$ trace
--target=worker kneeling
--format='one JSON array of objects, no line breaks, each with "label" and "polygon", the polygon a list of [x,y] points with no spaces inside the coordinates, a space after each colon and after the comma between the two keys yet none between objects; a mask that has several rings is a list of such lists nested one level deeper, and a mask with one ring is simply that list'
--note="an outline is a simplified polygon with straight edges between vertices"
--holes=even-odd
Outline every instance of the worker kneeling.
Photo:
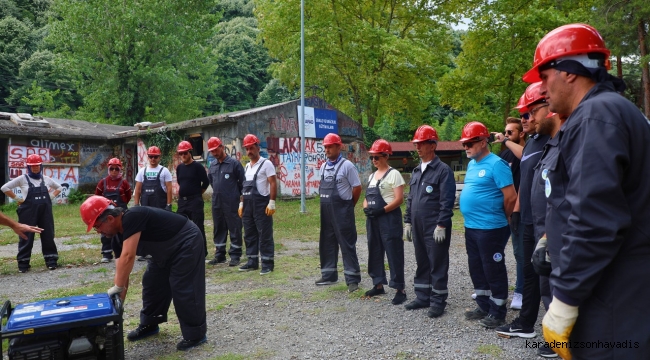
[{"label": "worker kneeling", "polygon": [[184,340],[177,344],[177,350],[186,350],[206,342],[205,272],[204,259],[204,240],[198,227],[184,216],[153,207],[136,207],[126,210],[115,206],[110,200],[100,196],[91,196],[80,207],[81,218],[88,225],[87,232],[93,228],[103,236],[112,238],[113,247],[116,257],[116,272],[113,287],[108,290],[109,295],[119,294],[123,301],[128,291],[129,278],[136,256],[150,256],[142,281],[143,307],[140,314],[140,325],[126,336],[129,341],[136,341],[158,333],[160,323],[167,322],[167,312],[173,299]]}]

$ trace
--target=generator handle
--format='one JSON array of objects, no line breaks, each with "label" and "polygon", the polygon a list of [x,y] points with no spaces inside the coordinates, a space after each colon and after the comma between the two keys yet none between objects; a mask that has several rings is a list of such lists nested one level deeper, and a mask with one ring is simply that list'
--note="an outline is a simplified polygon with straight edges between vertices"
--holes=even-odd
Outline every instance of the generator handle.
[{"label": "generator handle", "polygon": [[[112,300],[116,309],[120,315],[121,317],[123,314],[123,303],[119,295],[120,294],[114,294],[110,296]],[[2,360],[1,357],[0,360]]]},{"label": "generator handle", "polygon": [[3,358],[3,351],[2,344],[3,340],[2,333],[3,328],[2,324],[2,320],[5,316],[8,318],[12,311],[11,304],[9,300],[5,301],[0,310],[0,360],[4,359]]}]

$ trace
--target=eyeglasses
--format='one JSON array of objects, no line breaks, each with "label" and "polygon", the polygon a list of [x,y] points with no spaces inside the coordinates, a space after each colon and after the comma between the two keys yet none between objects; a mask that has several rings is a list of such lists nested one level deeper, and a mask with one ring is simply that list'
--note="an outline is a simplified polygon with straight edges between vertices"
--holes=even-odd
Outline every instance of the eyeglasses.
[{"label": "eyeglasses", "polygon": [[512,135],[513,134],[513,130],[507,130],[504,132],[508,135]]},{"label": "eyeglasses", "polygon": [[530,110],[528,114],[532,117],[534,116],[536,112],[542,108],[549,106],[549,104],[543,104],[531,110]]},{"label": "eyeglasses", "polygon": [[99,223],[96,223],[94,224],[93,228],[95,231],[99,231],[99,228],[106,222],[104,221],[98,224]]},{"label": "eyeglasses", "polygon": [[374,156],[370,155],[372,156],[369,156],[370,160],[374,160],[377,161],[381,158],[385,156],[384,155]]},{"label": "eyeglasses", "polygon": [[522,121],[528,121],[530,117],[530,114],[528,113],[523,113],[525,114],[521,114],[521,117]]},{"label": "eyeglasses", "polygon": [[157,159],[161,156],[158,155],[148,155],[149,159]]},{"label": "eyeglasses", "polygon": [[121,169],[118,167],[111,167],[110,166],[109,171],[118,171]]},{"label": "eyeglasses", "polygon": [[178,155],[183,156],[187,155],[188,154],[190,153],[187,151],[183,151],[185,152],[178,152]]},{"label": "eyeglasses", "polygon": [[482,140],[478,140],[476,141],[466,142],[462,144],[463,148],[464,148],[468,149],[473,147],[475,144],[480,142]]}]

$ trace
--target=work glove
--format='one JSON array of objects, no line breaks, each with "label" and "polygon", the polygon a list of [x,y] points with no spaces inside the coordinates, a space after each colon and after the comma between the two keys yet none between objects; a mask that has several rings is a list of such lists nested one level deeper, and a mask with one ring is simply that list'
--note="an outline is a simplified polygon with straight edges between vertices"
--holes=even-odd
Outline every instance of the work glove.
[{"label": "work glove", "polygon": [[511,230],[514,235],[517,236],[519,235],[519,227],[521,219],[520,212],[513,212],[511,215],[511,221],[510,226],[511,224]]},{"label": "work glove", "polygon": [[436,243],[441,244],[443,243],[446,237],[445,235],[446,229],[443,227],[437,226],[435,230],[434,231],[433,237]]},{"label": "work glove", "polygon": [[121,286],[114,285],[114,286],[108,289],[107,292],[109,296],[110,297],[116,294],[120,294],[126,289],[123,287],[119,287]]},{"label": "work glove", "polygon": [[167,204],[165,208],[164,209],[164,210],[169,211],[171,212],[172,210],[172,206],[171,204]]},{"label": "work glove", "polygon": [[240,202],[239,205],[238,210],[238,214],[241,219],[243,216],[243,202]]},{"label": "work glove", "polygon": [[20,195],[16,195],[15,199],[14,199],[18,204],[19,205],[23,203],[24,201],[24,200],[23,196],[19,194]]},{"label": "work glove", "polygon": [[372,218],[385,214],[385,210],[384,207],[367,207],[363,209],[366,216]]},{"label": "work glove", "polygon": [[[544,337],[546,342],[553,344],[553,342],[568,343],[570,335],[575,324],[579,313],[577,306],[572,306],[564,303],[554,296],[543,319],[542,324]],[[563,360],[571,360],[572,356],[569,348],[564,346],[552,347],[550,348],[559,355]]]},{"label": "work glove", "polygon": [[269,202],[266,208],[265,212],[267,216],[271,216],[276,212],[275,201],[276,200],[269,200]]},{"label": "work glove", "polygon": [[412,240],[412,227],[410,223],[405,223],[403,233],[403,239],[406,241],[411,242]]},{"label": "work glove", "polygon": [[543,276],[549,276],[552,270],[551,265],[551,260],[547,253],[547,241],[546,237],[541,237],[535,249],[531,260],[535,271],[538,275]]}]

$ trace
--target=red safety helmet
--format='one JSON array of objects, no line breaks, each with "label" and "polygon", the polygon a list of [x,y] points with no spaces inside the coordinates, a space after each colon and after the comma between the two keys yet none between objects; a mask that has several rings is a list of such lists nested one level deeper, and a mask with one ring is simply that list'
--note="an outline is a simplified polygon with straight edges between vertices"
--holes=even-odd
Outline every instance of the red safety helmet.
[{"label": "red safety helmet", "polygon": [[528,86],[525,92],[522,96],[518,105],[516,108],[519,109],[520,113],[526,113],[531,105],[538,102],[545,102],[545,97],[541,94],[540,90],[542,83],[541,81],[532,84]]},{"label": "red safety helmet", "polygon": [[161,154],[161,153],[160,149],[156,146],[152,146],[148,148],[147,155],[156,155],[160,156]]},{"label": "red safety helmet", "polygon": [[563,57],[579,55],[585,55],[589,53],[600,53],[605,55],[605,66],[608,70],[612,67],[609,61],[610,52],[606,47],[603,39],[596,29],[589,25],[583,24],[569,24],[556,28],[543,37],[538,44],[535,52],[533,66],[523,77],[524,81],[530,83],[541,81],[539,74],[539,67],[552,61]]},{"label": "red safety helmet", "polygon": [[193,148],[190,142],[186,141],[181,141],[177,147],[177,152],[183,152],[192,150]]},{"label": "red safety helmet", "polygon": [[392,155],[392,148],[390,144],[386,140],[382,139],[377,139],[372,145],[368,153],[373,154],[387,154]]},{"label": "red safety helmet", "polygon": [[111,205],[115,205],[112,201],[102,196],[94,195],[84,201],[80,207],[80,214],[85,224],[87,224],[87,233],[93,228],[98,217]]},{"label": "red safety helmet", "polygon": [[412,141],[414,143],[424,142],[431,141],[438,141],[438,136],[437,132],[434,128],[429,125],[421,125],[416,131]]},{"label": "red safety helmet", "polygon": [[329,133],[324,137],[323,144],[325,146],[338,144],[338,145],[342,146],[343,144],[341,139],[340,136],[334,133]]},{"label": "red safety helmet", "polygon": [[243,146],[246,147],[251,146],[256,144],[260,144],[260,142],[258,138],[254,135],[252,134],[248,134],[244,137],[243,142]]},{"label": "red safety helmet", "polygon": [[462,136],[459,142],[465,142],[477,138],[486,138],[490,135],[486,126],[479,122],[474,121],[466,124],[462,131]]},{"label": "red safety helmet", "polygon": [[212,151],[217,149],[218,147],[222,145],[222,141],[217,137],[210,137],[207,143],[208,147],[208,151]]},{"label": "red safety helmet", "polygon": [[117,166],[121,168],[122,168],[122,164],[119,158],[111,158],[108,163],[108,166],[115,165],[113,166]]},{"label": "red safety helmet", "polygon": [[28,156],[26,160],[26,164],[29,166],[36,165],[41,165],[43,161],[42,160],[41,156],[37,154],[32,154]]}]

